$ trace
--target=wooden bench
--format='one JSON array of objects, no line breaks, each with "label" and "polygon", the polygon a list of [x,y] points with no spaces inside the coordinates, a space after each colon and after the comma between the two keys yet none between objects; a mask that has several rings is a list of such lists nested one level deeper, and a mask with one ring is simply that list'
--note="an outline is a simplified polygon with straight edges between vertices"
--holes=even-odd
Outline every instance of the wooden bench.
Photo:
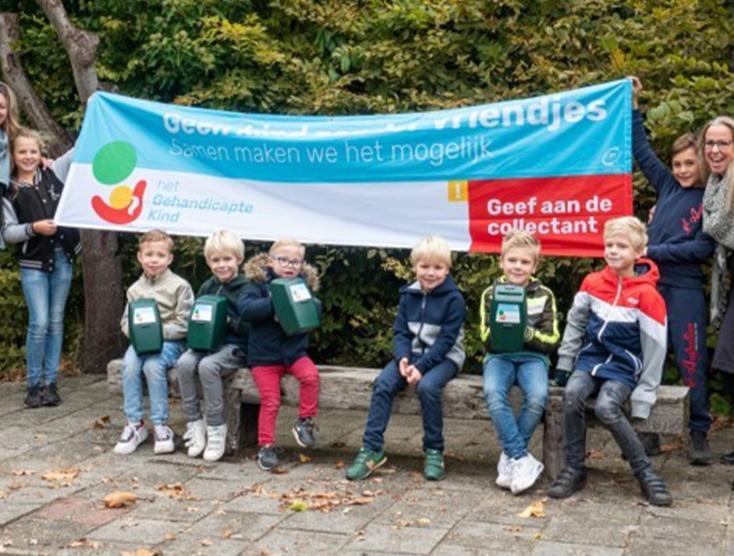
[{"label": "wooden bench", "polygon": [[[380,369],[333,366],[319,366],[320,376],[319,408],[325,409],[358,410],[362,414],[357,418],[364,421],[369,406],[373,383]],[[259,395],[248,369],[240,369],[225,380],[225,420],[228,425],[228,453],[236,453],[242,446],[256,444]],[[688,388],[679,386],[660,386],[658,398],[649,419],[636,427],[641,432],[654,432],[667,435],[687,435],[688,415]],[[448,418],[489,420],[483,394],[482,376],[462,374],[448,384],[444,392],[443,405],[444,416]],[[543,462],[550,477],[555,479],[563,465],[563,388],[551,386],[543,427]],[[412,389],[408,389],[397,397],[393,406],[393,413],[409,415],[420,415],[420,404]],[[286,375],[281,384],[282,404],[297,406],[299,398],[299,384],[292,375]],[[121,392],[120,372],[121,360],[114,360],[108,366],[108,382],[113,390]],[[520,389],[514,388],[511,396],[514,408],[520,407],[521,397]],[[168,376],[175,396],[178,388],[172,371]],[[592,411],[588,417],[589,425],[595,422]],[[593,399],[588,409],[593,410]]]}]

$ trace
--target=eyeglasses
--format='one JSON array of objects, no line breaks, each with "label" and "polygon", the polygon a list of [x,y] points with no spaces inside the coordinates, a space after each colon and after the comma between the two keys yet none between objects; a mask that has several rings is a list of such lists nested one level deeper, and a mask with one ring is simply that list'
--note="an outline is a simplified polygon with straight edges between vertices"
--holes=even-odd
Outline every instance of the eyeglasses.
[{"label": "eyeglasses", "polygon": [[280,265],[284,267],[289,267],[296,268],[300,267],[303,262],[303,259],[291,259],[287,257],[278,256],[270,258]]},{"label": "eyeglasses", "polygon": [[712,140],[709,140],[704,142],[704,148],[707,150],[713,150],[715,146],[721,151],[727,150],[728,148],[732,146],[733,141],[726,141],[720,140],[716,141]]}]

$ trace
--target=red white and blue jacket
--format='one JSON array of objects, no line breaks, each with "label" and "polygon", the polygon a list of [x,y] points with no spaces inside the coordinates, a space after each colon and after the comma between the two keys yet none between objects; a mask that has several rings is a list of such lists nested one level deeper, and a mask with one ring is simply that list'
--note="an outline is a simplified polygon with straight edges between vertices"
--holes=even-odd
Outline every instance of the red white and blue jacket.
[{"label": "red white and blue jacket", "polygon": [[631,398],[632,417],[647,418],[656,399],[656,394],[661,380],[666,349],[667,335],[666,309],[665,302],[656,289],[659,273],[657,266],[650,259],[638,259],[633,277],[620,277],[608,267],[585,278],[569,312],[560,350],[557,369],[587,372],[596,377],[623,382],[633,390]]}]

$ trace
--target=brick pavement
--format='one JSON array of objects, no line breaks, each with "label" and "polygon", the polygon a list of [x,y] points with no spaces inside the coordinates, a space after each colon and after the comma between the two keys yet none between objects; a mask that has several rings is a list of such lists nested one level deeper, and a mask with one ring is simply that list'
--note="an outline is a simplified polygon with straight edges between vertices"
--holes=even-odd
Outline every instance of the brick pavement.
[{"label": "brick pavement", "polygon": [[[365,414],[332,410],[319,416],[319,448],[302,458],[287,430],[296,414],[284,407],[279,424],[287,472],[277,475],[261,472],[253,461],[254,451],[213,464],[187,458],[181,449],[174,455],[153,457],[150,441],[128,458],[110,453],[123,424],[120,397],[110,394],[101,376],[65,378],[60,391],[65,401],[59,408],[22,410],[23,388],[18,384],[0,384],[0,554],[120,554],[146,548],[151,553],[232,555],[389,554],[477,555],[491,554],[624,556],[734,554],[731,483],[734,469],[719,464],[706,468],[690,468],[681,449],[655,459],[655,465],[668,481],[676,502],[670,509],[647,506],[608,433],[600,428],[589,433],[591,475],[587,490],[566,501],[545,500],[542,517],[518,517],[528,505],[543,499],[547,480],[518,498],[493,486],[499,448],[489,424],[451,420],[446,423],[449,478],[435,485],[421,479],[421,422],[415,417],[394,416],[387,437],[388,466],[369,480],[356,484],[343,480],[344,468],[359,447]],[[102,499],[114,491],[130,491],[138,501],[125,509],[105,509]],[[734,430],[727,428],[712,434],[712,448],[719,454],[734,446]],[[185,428],[179,403],[172,403],[173,427],[179,433]],[[94,422],[107,415],[110,423],[97,428]],[[294,511],[309,505],[329,509]],[[538,437],[533,448],[539,454]]]}]

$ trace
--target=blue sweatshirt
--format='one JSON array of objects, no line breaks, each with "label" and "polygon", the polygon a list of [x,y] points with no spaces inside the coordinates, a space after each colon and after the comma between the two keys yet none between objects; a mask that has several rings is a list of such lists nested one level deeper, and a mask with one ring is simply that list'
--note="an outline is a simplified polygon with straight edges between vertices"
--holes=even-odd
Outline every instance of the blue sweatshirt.
[{"label": "blue sweatshirt", "polygon": [[701,264],[711,257],[714,251],[715,243],[702,229],[702,204],[704,188],[692,187],[684,188],[677,181],[670,170],[657,156],[650,145],[644,128],[642,114],[636,109],[633,113],[633,150],[635,159],[641,171],[657,191],[658,197],[654,217],[648,228],[649,241],[647,256],[658,265],[660,273],[659,284],[687,288],[701,288],[703,277]]},{"label": "blue sweatshirt", "polygon": [[449,274],[443,283],[430,292],[423,292],[417,281],[400,289],[400,298],[396,318],[393,326],[394,338],[394,355],[396,362],[405,357],[424,374],[446,359],[451,360],[461,371],[465,358],[463,343],[463,324],[466,317],[466,307],[462,294]]}]

